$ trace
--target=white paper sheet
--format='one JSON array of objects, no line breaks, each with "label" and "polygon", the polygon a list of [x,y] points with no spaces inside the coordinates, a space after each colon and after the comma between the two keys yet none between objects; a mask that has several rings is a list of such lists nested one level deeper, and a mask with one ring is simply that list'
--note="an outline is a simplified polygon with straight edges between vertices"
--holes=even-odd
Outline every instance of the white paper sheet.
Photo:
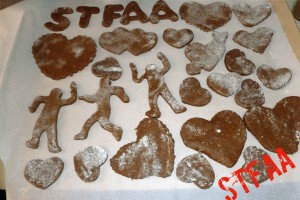
[{"label": "white paper sheet", "polygon": [[[143,73],[146,65],[152,63],[161,66],[161,62],[157,59],[156,54],[161,51],[170,59],[171,69],[165,76],[165,80],[175,98],[180,100],[179,91],[179,86],[182,81],[189,76],[185,70],[185,65],[189,62],[184,53],[184,49],[176,49],[167,45],[162,38],[163,31],[170,27],[178,29],[185,28],[191,29],[195,36],[193,41],[208,43],[212,38],[210,32],[206,33],[186,23],[180,19],[176,22],[162,20],[157,24],[133,22],[125,26],[121,25],[116,18],[111,27],[105,28],[101,25],[104,5],[120,3],[118,1],[48,0],[50,1],[27,0],[0,11],[0,34],[1,56],[0,121],[0,157],[4,162],[6,173],[6,186],[8,199],[163,199],[222,199],[230,193],[221,190],[218,186],[218,180],[224,176],[228,176],[243,165],[244,161],[242,155],[233,168],[227,168],[208,158],[215,171],[216,179],[212,189],[202,190],[192,184],[183,183],[177,179],[175,169],[181,159],[196,152],[184,145],[180,136],[180,128],[185,121],[193,117],[200,117],[209,119],[221,110],[229,109],[235,111],[242,117],[245,110],[234,103],[234,96],[226,97],[218,95],[209,89],[213,96],[211,101],[208,105],[198,108],[186,105],[187,112],[180,114],[175,114],[163,99],[159,97],[159,104],[162,114],[160,119],[169,129],[175,140],[175,164],[172,176],[166,178],[152,177],[141,180],[132,180],[116,173],[110,168],[109,160],[117,151],[120,147],[136,139],[135,129],[141,120],[146,117],[144,113],[148,110],[147,87],[147,81],[137,84],[132,81],[129,63],[134,62],[138,67],[138,72]],[[78,85],[78,95],[96,93],[98,87],[99,79],[92,74],[90,68],[92,63],[82,71],[59,81],[55,81],[44,76],[37,66],[31,52],[32,43],[43,34],[53,33],[42,25],[46,22],[51,21],[50,14],[54,9],[64,6],[72,7],[74,13],[68,16],[71,23],[67,30],[60,32],[70,38],[79,35],[86,35],[93,38],[97,44],[97,53],[93,63],[104,59],[109,56],[115,57],[119,62],[123,71],[122,77],[111,84],[123,87],[130,98],[130,103],[125,104],[115,97],[111,99],[112,112],[110,120],[123,128],[123,139],[118,143],[110,133],[104,130],[97,123],[92,127],[86,140],[80,141],[73,140],[73,136],[79,132],[87,118],[95,111],[97,105],[78,100],[74,105],[64,107],[60,110],[58,121],[58,140],[63,152],[55,154],[48,152],[46,135],[43,134],[39,148],[35,150],[26,147],[25,142],[31,138],[33,128],[42,108],[42,104],[33,115],[28,111],[28,107],[37,95],[48,95],[52,88],[58,87],[63,90],[63,98],[68,98],[70,94],[69,85],[74,80]],[[295,95],[300,96],[300,66],[289,45],[275,12],[273,11],[270,17],[260,24],[252,28],[246,28],[241,25],[234,14],[229,22],[216,31],[220,32],[227,31],[229,35],[226,44],[226,51],[236,48],[243,50],[249,59],[253,61],[257,67],[263,64],[267,64],[276,68],[289,67],[293,73],[293,77],[289,85],[279,91],[274,91],[262,86],[255,73],[246,77],[257,81],[263,88],[266,100],[265,106],[273,108],[278,101],[287,96]],[[99,37],[103,32],[110,31],[120,26],[130,29],[141,28],[146,31],[155,32],[158,36],[158,43],[151,51],[136,57],[127,52],[120,55],[115,55],[101,48],[98,42]],[[240,186],[235,186],[239,199],[297,199],[300,195],[300,157],[298,152],[290,157],[294,162],[296,167],[280,177],[276,176],[273,182],[268,181],[262,184],[258,189],[249,185],[250,193],[246,195]],[[65,167],[61,175],[55,183],[45,190],[37,189],[25,180],[23,173],[26,163],[33,159],[46,159],[53,156],[57,156],[63,160]],[[73,164],[73,156],[79,151],[90,145],[100,145],[108,151],[108,160],[101,168],[101,175],[95,182],[85,183],[77,176]],[[251,31],[264,26],[271,28],[275,32],[272,41],[264,54],[258,54],[242,47],[232,41],[233,34],[240,29]],[[101,10],[100,14],[92,16],[89,26],[83,29],[78,26],[80,13],[76,12],[76,7],[81,5],[98,6]],[[149,16],[155,1],[139,1],[140,8]],[[211,72],[202,71],[200,75],[195,76],[200,82],[202,86],[208,89],[206,79]],[[177,13],[184,0],[176,1],[167,0],[168,5]],[[250,145],[262,147],[252,135],[248,132],[245,148]],[[224,56],[212,72],[226,73]],[[253,6],[264,3],[259,0],[246,2]],[[277,164],[279,163],[276,154],[268,152]],[[212,1],[206,0],[198,0],[205,5]],[[227,2],[231,5],[239,1],[231,0]],[[124,6],[130,1],[121,1]]]}]

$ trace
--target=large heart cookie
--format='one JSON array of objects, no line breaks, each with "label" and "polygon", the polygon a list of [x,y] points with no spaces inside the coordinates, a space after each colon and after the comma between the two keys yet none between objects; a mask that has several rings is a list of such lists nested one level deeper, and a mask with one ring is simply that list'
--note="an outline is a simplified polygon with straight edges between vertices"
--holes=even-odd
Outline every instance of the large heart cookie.
[{"label": "large heart cookie", "polygon": [[297,139],[296,135],[299,134],[300,128],[300,97],[295,96],[291,96],[283,99],[279,101],[273,109],[261,106],[251,108],[245,113],[244,118],[245,123],[247,128],[256,138],[262,145],[263,147],[272,152],[276,152],[276,149],[280,147],[288,154],[292,154],[298,151],[298,146],[299,142]]},{"label": "large heart cookie", "polygon": [[255,64],[251,61],[247,59],[245,53],[242,51],[238,49],[233,49],[226,53],[224,62],[226,67],[228,71],[233,72],[239,73],[241,75],[248,75],[254,72],[256,68]]},{"label": "large heart cookie", "polygon": [[242,2],[243,3],[238,3],[233,5],[232,9],[238,19],[244,26],[248,27],[252,27],[262,22],[263,21],[270,15],[272,11],[270,6],[266,5],[259,5],[253,8],[247,4]]},{"label": "large heart cookie", "polygon": [[57,157],[51,157],[50,159],[44,160],[38,159],[32,160],[26,164],[24,172],[24,177],[25,175],[26,180],[36,187],[42,189],[46,189],[56,181],[60,175],[63,169],[64,165],[64,163]]},{"label": "large heart cookie", "polygon": [[192,182],[197,186],[202,189],[206,189],[211,187],[213,184],[215,179],[215,175],[212,167],[205,157],[203,155],[199,154],[195,154],[188,156],[181,160],[177,167],[176,172],[177,178],[183,182],[190,183]]},{"label": "large heart cookie", "polygon": [[202,106],[206,105],[210,102],[212,97],[210,93],[207,89],[201,87],[201,86],[199,82],[196,78],[192,77],[189,77],[184,80],[180,86],[179,93],[181,97],[183,103],[194,106]]},{"label": "large heart cookie", "polygon": [[166,177],[170,176],[173,170],[174,166],[174,141],[171,134],[166,126],[160,121],[155,118],[144,118],[140,123],[137,128],[137,141],[127,144],[119,149],[117,153],[110,161],[111,167],[115,172],[127,177],[134,179],[142,179],[151,176]]},{"label": "large heart cookie", "polygon": [[187,73],[191,75],[198,74],[202,71],[200,70],[203,69],[207,71],[211,71],[217,64],[221,58],[222,58],[225,51],[225,43],[228,36],[227,32],[220,33],[215,31],[212,32],[213,39],[212,41],[204,45],[200,43],[196,42],[194,42],[188,45],[185,50],[185,54],[187,58],[192,62],[186,65],[186,69]]},{"label": "large heart cookie", "polygon": [[106,32],[101,35],[99,39],[99,42],[102,48],[106,49],[106,50],[115,54],[121,54],[126,50],[136,56],[151,50],[156,44],[157,42],[157,36],[155,33],[149,32],[145,32],[141,29],[137,28],[130,31],[124,28],[120,27],[115,29],[111,32]]},{"label": "large heart cookie", "polygon": [[98,146],[90,146],[86,148],[77,153],[74,157],[74,162],[75,170],[78,176],[85,182],[92,182],[96,180],[99,177],[100,173],[100,166],[105,163],[106,160],[108,156],[107,153],[102,147]]},{"label": "large heart cookie", "polygon": [[44,73],[46,76],[56,80],[62,79],[68,76],[70,76],[86,67],[94,58],[96,54],[96,45],[93,39],[89,37],[83,36],[77,36],[70,40],[67,39],[64,35],[60,34],[48,34],[44,35],[35,41],[32,47],[32,53],[34,58],[42,73]]},{"label": "large heart cookie", "polygon": [[205,119],[201,118],[192,118],[185,122],[182,127],[180,133],[184,143],[186,146],[195,150],[203,153],[219,163],[228,167],[232,167],[236,163],[239,158],[244,146],[247,137],[246,128],[242,120],[239,115],[232,111],[228,110],[223,111],[219,112],[209,121]]},{"label": "large heart cookie", "polygon": [[270,89],[276,90],[284,87],[288,84],[292,77],[292,73],[288,68],[284,68],[274,69],[271,67],[267,65],[261,65],[257,70],[257,75],[260,80],[263,84],[265,86]]},{"label": "large heart cookie", "polygon": [[245,181],[249,183],[254,184],[251,175],[248,171],[247,167],[249,167],[249,163],[253,162],[254,160],[256,163],[256,164],[249,168],[253,172],[258,172],[258,174],[255,178],[259,184],[269,179],[268,172],[265,164],[263,160],[263,156],[267,154],[264,150],[260,149],[255,146],[250,146],[246,148],[243,154],[245,161],[245,163],[242,168],[246,171],[244,171],[242,172],[242,176]]},{"label": "large heart cookie", "polygon": [[252,50],[255,52],[260,53],[262,54],[269,45],[269,44],[271,41],[273,35],[273,31],[270,29],[265,27],[261,27],[254,31],[255,32],[250,33],[246,31],[241,30],[235,33],[233,37],[233,40],[240,45],[244,47]]},{"label": "large heart cookie", "polygon": [[207,78],[207,83],[210,88],[217,93],[221,95],[226,97],[230,96],[234,94],[240,89],[242,81],[242,79],[241,75],[234,72],[232,72],[224,75],[219,73],[214,73],[210,74]]},{"label": "large heart cookie", "polygon": [[247,79],[242,82],[241,90],[240,91],[236,93],[235,98],[236,103],[242,107],[246,108],[250,108],[255,106],[259,106],[263,104],[264,104],[265,101],[264,94],[259,84],[256,82],[250,79]]},{"label": "large heart cookie", "polygon": [[169,28],[164,31],[163,36],[164,41],[171,46],[175,47],[176,48],[181,48],[185,46],[191,42],[193,40],[194,36],[193,32],[189,29],[186,29],[176,30],[172,28]]},{"label": "large heart cookie", "polygon": [[199,3],[195,2],[191,1],[193,2],[186,2],[182,4],[180,8],[179,13],[182,19],[186,21],[186,22],[195,26],[206,32],[211,31],[220,27],[227,23],[231,18],[232,12],[230,7],[227,3],[217,2],[212,3],[207,5],[203,5]]}]

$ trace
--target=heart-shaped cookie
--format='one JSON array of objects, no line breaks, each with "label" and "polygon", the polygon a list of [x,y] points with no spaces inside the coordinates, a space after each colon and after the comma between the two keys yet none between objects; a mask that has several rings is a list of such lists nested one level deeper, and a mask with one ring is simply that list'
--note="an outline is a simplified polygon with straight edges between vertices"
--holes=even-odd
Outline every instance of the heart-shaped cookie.
[{"label": "heart-shaped cookie", "polygon": [[243,2],[241,3],[233,4],[232,9],[238,19],[244,26],[248,27],[252,27],[260,23],[266,19],[271,13],[272,11],[270,6],[266,5],[259,5],[253,8],[247,4]]},{"label": "heart-shaped cookie", "polygon": [[174,161],[175,157],[174,152],[174,140],[171,134],[166,126],[160,121],[155,118],[144,118],[140,123],[137,128],[137,141],[127,144],[119,149],[117,153],[110,161],[111,167],[115,172],[127,177],[134,179],[142,179],[151,176],[166,177],[170,176],[173,170],[174,166]]},{"label": "heart-shaped cookie", "polygon": [[218,112],[210,121],[202,118],[192,118],[186,121],[181,128],[180,134],[182,138],[185,145],[190,148],[205,154],[217,162],[228,167],[232,167],[236,163],[239,158],[244,146],[247,137],[246,128],[243,121],[238,114],[232,111],[228,110]]},{"label": "heart-shaped cookie", "polygon": [[176,172],[177,177],[180,181],[184,182],[189,183],[193,182],[195,185],[202,189],[206,189],[211,187],[213,184],[215,179],[215,175],[212,167],[205,157],[203,155],[199,154],[194,154],[189,156],[188,156],[181,160],[177,167]]},{"label": "heart-shaped cookie", "polygon": [[117,80],[121,77],[122,73],[122,69],[118,62],[115,58],[111,57],[108,57],[101,61],[94,63],[91,69],[92,69],[92,72],[95,76],[100,77],[106,76],[111,80]]},{"label": "heart-shaped cookie", "polygon": [[90,62],[92,62],[96,54],[96,45],[93,39],[89,37],[83,36],[77,36],[70,40],[67,39],[64,35],[60,34],[48,34],[44,35],[34,42],[32,49],[32,53],[35,60],[42,73],[44,73],[46,76],[56,80],[62,79],[68,76],[70,76],[86,67]]},{"label": "heart-shaped cookie", "polygon": [[155,33],[151,32],[145,32],[141,29],[137,28],[130,31],[124,28],[120,27],[119,27],[110,32],[106,32],[101,35],[99,39],[99,42],[102,48],[106,49],[108,51],[118,55],[122,54],[126,50],[136,56],[151,50],[156,44],[157,42],[157,36]]},{"label": "heart-shaped cookie", "polygon": [[194,36],[193,32],[189,29],[184,29],[178,30],[171,28],[169,28],[164,31],[163,36],[164,41],[171,46],[175,47],[176,48],[181,48],[185,46],[191,42],[193,40]]},{"label": "heart-shaped cookie", "polygon": [[32,160],[26,164],[24,172],[24,175],[27,181],[36,187],[41,189],[45,189],[49,187],[51,185],[57,180],[63,170],[64,166],[64,163],[57,157],[52,157],[46,160],[37,159],[33,160]]},{"label": "heart-shaped cookie", "polygon": [[266,27],[261,27],[254,31],[255,32],[250,33],[246,31],[242,30],[239,31],[234,34],[233,39],[236,43],[244,47],[252,50],[255,52],[262,54],[269,45],[269,44],[271,41],[273,35],[273,31],[270,29]]},{"label": "heart-shaped cookie", "polygon": [[74,157],[74,162],[75,170],[78,176],[85,182],[92,182],[96,180],[99,177],[100,173],[100,166],[105,163],[106,160],[108,156],[107,153],[102,147],[98,146],[90,146],[86,148],[77,153]]},{"label": "heart-shaped cookie", "polygon": [[242,82],[241,90],[235,94],[235,102],[242,107],[246,108],[250,108],[255,106],[259,106],[263,104],[264,104],[265,101],[264,94],[259,84],[256,82],[250,79],[247,79]]},{"label": "heart-shaped cookie", "polygon": [[201,72],[201,68],[207,71],[211,71],[217,64],[221,58],[222,58],[225,51],[225,43],[228,36],[227,32],[218,33],[220,32],[213,31],[212,33],[213,39],[212,41],[204,45],[200,43],[196,42],[194,42],[188,45],[185,50],[185,54],[187,58],[192,62],[186,65],[186,70],[189,75],[199,74]]},{"label": "heart-shaped cookie", "polygon": [[270,66],[266,65],[261,65],[257,70],[257,75],[259,79],[263,84],[265,86],[270,89],[276,90],[284,87],[288,84],[292,77],[292,73],[288,68],[284,68],[274,69]]},{"label": "heart-shaped cookie", "polygon": [[254,172],[258,172],[260,174],[255,177],[255,178],[259,184],[269,179],[267,169],[262,157],[267,154],[264,150],[260,149],[255,146],[250,146],[245,149],[243,154],[245,162],[245,163],[242,168],[245,170],[245,168],[246,170],[242,172],[242,176],[245,181],[249,183],[254,184],[254,183],[251,177],[251,174],[248,174],[246,167],[247,169],[248,164],[252,162],[252,161],[256,161],[256,164],[251,167],[250,170]]},{"label": "heart-shaped cookie", "polygon": [[219,73],[214,73],[210,74],[207,78],[207,83],[210,88],[217,93],[221,95],[226,97],[230,96],[234,94],[240,89],[242,81],[242,77],[240,74],[233,72],[232,72],[224,75]]},{"label": "heart-shaped cookie", "polygon": [[238,49],[232,49],[226,53],[224,62],[226,67],[228,71],[233,72],[239,73],[241,75],[248,75],[254,72],[256,68],[255,64],[251,61],[247,59],[245,53],[242,51]]},{"label": "heart-shaped cookie", "polygon": [[227,23],[231,18],[232,12],[230,6],[226,3],[218,2],[210,3],[212,4],[203,5],[199,3],[191,1],[192,2],[186,2],[182,4],[180,8],[179,13],[182,19],[184,20],[188,23],[197,27],[206,32],[211,31],[220,27]]},{"label": "heart-shaped cookie", "polygon": [[202,106],[206,105],[210,102],[212,97],[210,93],[207,89],[203,88],[202,88],[200,83],[197,79],[193,77],[189,77],[184,80],[180,86],[179,93],[181,97],[182,102],[193,106]]},{"label": "heart-shaped cookie", "polygon": [[251,108],[245,113],[244,118],[245,123],[247,128],[256,138],[262,145],[263,147],[272,152],[276,152],[276,149],[280,147],[285,153],[292,154],[298,151],[298,146],[299,142],[296,136],[300,131],[300,97],[295,96],[291,96],[283,99],[279,101],[273,109],[261,106]]}]

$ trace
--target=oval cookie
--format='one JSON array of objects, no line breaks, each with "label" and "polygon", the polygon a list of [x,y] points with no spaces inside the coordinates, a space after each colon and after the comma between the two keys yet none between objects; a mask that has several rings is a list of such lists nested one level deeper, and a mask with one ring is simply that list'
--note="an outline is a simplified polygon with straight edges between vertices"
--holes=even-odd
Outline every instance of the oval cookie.
[{"label": "oval cookie", "polygon": [[108,57],[101,61],[94,63],[91,69],[92,69],[92,72],[95,76],[100,77],[106,76],[111,80],[117,80],[121,77],[122,73],[122,71],[121,67],[116,59],[112,57]]}]

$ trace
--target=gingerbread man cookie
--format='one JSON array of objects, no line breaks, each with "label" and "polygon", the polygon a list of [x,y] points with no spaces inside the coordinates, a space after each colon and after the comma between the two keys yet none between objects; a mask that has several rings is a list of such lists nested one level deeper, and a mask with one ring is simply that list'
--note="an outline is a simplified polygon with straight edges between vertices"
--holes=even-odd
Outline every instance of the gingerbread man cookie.
[{"label": "gingerbread man cookie", "polygon": [[163,75],[167,73],[171,67],[169,62],[167,58],[161,52],[157,54],[157,56],[162,62],[164,66],[161,70],[156,65],[152,64],[147,65],[145,69],[146,71],[139,79],[138,76],[138,72],[135,65],[131,62],[130,65],[132,71],[132,75],[133,81],[137,83],[141,83],[144,79],[147,79],[149,86],[149,102],[150,110],[146,112],[147,116],[155,118],[159,118],[161,114],[158,107],[157,100],[159,95],[161,95],[170,106],[175,113],[181,113],[186,111],[186,108],[178,103],[178,102],[173,96],[169,90],[164,80]]},{"label": "gingerbread man cookie", "polygon": [[61,152],[61,148],[58,146],[57,137],[57,120],[59,111],[62,106],[73,104],[77,98],[77,86],[75,82],[72,82],[70,86],[71,90],[71,97],[67,99],[61,99],[62,93],[61,89],[57,88],[53,89],[48,96],[39,96],[35,98],[32,104],[29,108],[29,110],[31,113],[35,112],[38,107],[43,102],[45,105],[35,125],[32,136],[32,139],[26,142],[27,147],[35,149],[39,147],[40,138],[43,132],[46,132],[48,140],[48,150],[53,153]]},{"label": "gingerbread man cookie", "polygon": [[100,86],[98,90],[95,94],[91,95],[87,95],[79,96],[79,99],[85,101],[89,103],[97,103],[97,110],[85,123],[80,133],[74,136],[74,140],[82,140],[87,138],[90,127],[96,122],[98,121],[103,128],[108,131],[112,133],[117,141],[121,141],[122,133],[123,132],[122,128],[115,125],[110,122],[109,119],[111,112],[110,102],[110,98],[113,94],[117,96],[125,103],[129,103],[129,98],[122,87],[115,86],[111,86],[111,82],[107,76],[100,79]]}]

